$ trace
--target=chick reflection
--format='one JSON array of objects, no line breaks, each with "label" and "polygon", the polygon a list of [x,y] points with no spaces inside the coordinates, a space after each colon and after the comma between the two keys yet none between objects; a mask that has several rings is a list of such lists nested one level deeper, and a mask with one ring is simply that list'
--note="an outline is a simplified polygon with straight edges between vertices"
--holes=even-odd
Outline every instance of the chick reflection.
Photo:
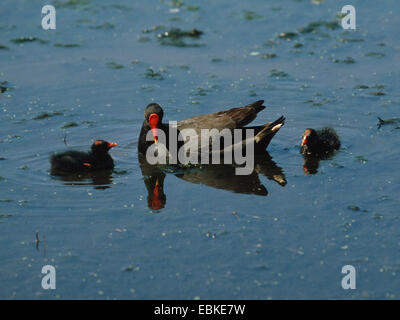
[{"label": "chick reflection", "polygon": [[[180,168],[179,172],[174,174],[177,178],[196,184],[203,184],[213,188],[227,190],[235,193],[259,195],[260,196],[267,196],[268,192],[266,188],[261,182],[259,178],[260,174],[284,187],[287,183],[282,168],[278,167],[267,152],[256,157],[254,171],[249,175],[236,175],[235,165],[219,164],[221,165],[202,165],[198,167]],[[166,197],[163,187],[166,174],[158,166],[150,165],[139,153],[139,161],[145,183],[148,193],[148,207],[155,210],[165,207],[166,201]]]},{"label": "chick reflection", "polygon": [[304,161],[302,166],[303,168],[304,174],[308,175],[309,174],[316,174],[318,171],[319,163],[321,159],[317,157],[312,157],[304,156]]},{"label": "chick reflection", "polygon": [[95,189],[106,189],[110,188],[113,183],[112,170],[106,170],[102,171],[91,172],[77,173],[68,173],[70,174],[62,173],[58,173],[52,172],[52,176],[57,178],[63,181],[65,185],[93,185]]}]

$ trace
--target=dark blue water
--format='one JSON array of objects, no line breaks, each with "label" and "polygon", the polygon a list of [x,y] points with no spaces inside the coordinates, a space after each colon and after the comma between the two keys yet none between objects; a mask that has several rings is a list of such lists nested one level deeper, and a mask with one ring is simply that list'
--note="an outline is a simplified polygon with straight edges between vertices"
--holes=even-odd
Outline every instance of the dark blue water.
[{"label": "dark blue water", "polygon": [[[399,155],[400,121],[392,120],[378,128],[378,116],[386,120],[400,117],[400,40],[398,36],[400,5],[395,1],[353,1],[357,16],[357,30],[342,30],[338,14],[346,1],[287,0],[283,1],[209,1],[198,3],[186,1],[120,1],[61,0],[52,2],[57,11],[57,29],[45,31],[41,27],[41,8],[47,1],[2,1],[0,16],[0,87],[0,152],[0,299],[91,299],[279,299],[352,298],[398,299],[400,286]],[[231,107],[241,106],[263,98],[267,109],[259,114],[256,123],[263,124],[285,114],[287,121],[267,149],[272,159],[249,180],[237,181],[222,168],[214,172],[162,172],[164,200],[157,210],[151,200],[152,181],[142,174],[137,155],[137,140],[146,104],[156,102],[163,106],[167,120],[178,120]],[[120,143],[112,152],[116,165],[114,172],[108,175],[63,179],[49,175],[49,155],[67,148],[88,149],[94,139],[104,139]],[[330,159],[321,161],[315,174],[305,174],[299,148],[301,135],[306,127],[320,128],[327,125],[336,129],[342,140],[342,149]],[[57,273],[57,290],[43,290],[41,268],[48,264],[55,266]],[[347,264],[353,265],[357,272],[357,289],[343,291],[341,268]],[[174,39],[156,37],[172,28],[203,31],[201,36]],[[250,183],[263,186],[269,195],[256,195],[247,188]]]}]

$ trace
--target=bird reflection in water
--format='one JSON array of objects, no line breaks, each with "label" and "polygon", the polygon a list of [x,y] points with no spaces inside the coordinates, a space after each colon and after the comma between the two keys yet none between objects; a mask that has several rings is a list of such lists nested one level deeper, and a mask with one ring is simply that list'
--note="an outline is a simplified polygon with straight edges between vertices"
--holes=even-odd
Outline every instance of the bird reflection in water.
[{"label": "bird reflection in water", "polygon": [[113,170],[104,170],[100,171],[90,172],[72,173],[68,173],[52,172],[52,176],[63,181],[65,185],[93,185],[95,189],[107,189],[112,187],[113,181],[113,175],[112,177]]},{"label": "bird reflection in water", "polygon": [[260,174],[284,187],[287,182],[282,169],[274,162],[269,154],[266,152],[255,157],[255,163],[253,172],[249,175],[237,175],[235,169],[235,165],[221,164],[215,164],[196,166],[184,168],[181,167],[175,171],[170,169],[166,170],[156,165],[152,165],[147,162],[144,156],[139,153],[139,161],[146,188],[148,193],[147,199],[149,208],[155,210],[159,210],[165,207],[166,203],[166,196],[164,192],[164,180],[166,176],[165,172],[172,171],[171,173],[181,179],[196,184],[202,184],[213,188],[227,190],[235,193],[248,194],[263,196],[267,196],[268,192],[266,188],[261,182],[258,175]]},{"label": "bird reflection in water", "polygon": [[311,174],[316,174],[318,171],[319,163],[321,159],[317,157],[304,156],[304,159],[302,167],[303,167],[304,174],[308,175]]}]

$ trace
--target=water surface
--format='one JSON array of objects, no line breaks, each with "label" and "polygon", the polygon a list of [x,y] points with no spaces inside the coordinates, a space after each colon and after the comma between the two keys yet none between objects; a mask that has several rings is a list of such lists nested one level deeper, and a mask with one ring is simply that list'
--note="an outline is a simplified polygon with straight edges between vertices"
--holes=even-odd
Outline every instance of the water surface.
[{"label": "water surface", "polygon": [[[384,120],[399,118],[400,96],[399,57],[400,43],[398,35],[400,7],[397,1],[353,1],[357,14],[357,31],[342,30],[337,14],[347,2],[330,0],[238,1],[119,1],[63,0],[53,1],[57,11],[57,30],[46,31],[41,28],[41,9],[48,1],[3,1],[0,16],[0,182],[0,298],[7,299],[116,299],[296,299],[399,298],[399,191],[399,122],[389,121],[379,127],[378,116]],[[230,107],[241,106],[263,98],[267,109],[260,113],[256,121],[260,125],[285,115],[288,120],[268,148],[269,156],[257,167],[254,175],[238,181],[228,168],[153,174],[160,185],[158,202],[153,200],[155,181],[147,176],[137,157],[137,140],[146,104],[156,102],[163,106],[167,120],[177,120]],[[117,165],[112,173],[63,178],[50,176],[48,158],[54,152],[70,148],[86,150],[96,138],[120,143],[111,152]],[[330,159],[321,161],[311,174],[305,174],[299,148],[301,134],[306,127],[319,127],[334,126],[342,140],[342,149]],[[57,271],[57,290],[49,291],[41,289],[42,265],[53,264]],[[353,264],[357,271],[357,290],[341,289],[342,265]]]}]

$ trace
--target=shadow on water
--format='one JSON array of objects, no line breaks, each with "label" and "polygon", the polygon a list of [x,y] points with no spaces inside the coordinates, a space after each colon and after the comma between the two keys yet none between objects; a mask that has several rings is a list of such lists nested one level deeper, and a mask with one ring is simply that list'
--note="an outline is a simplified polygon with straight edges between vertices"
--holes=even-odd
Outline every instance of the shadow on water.
[{"label": "shadow on water", "polygon": [[52,178],[63,181],[65,185],[80,185],[78,186],[87,185],[93,185],[95,189],[108,189],[113,185],[113,181],[112,170],[103,170],[105,171],[89,172],[73,173],[51,172]]},{"label": "shadow on water", "polygon": [[313,175],[318,173],[318,171],[319,165],[321,160],[329,160],[333,158],[335,154],[335,152],[331,152],[322,156],[308,155],[303,155],[304,160],[302,165],[303,169],[305,175]]},{"label": "shadow on water", "polygon": [[[250,175],[237,175],[235,164],[217,164],[203,165],[194,167],[180,168],[179,172],[171,171],[176,177],[195,184],[202,184],[217,189],[227,190],[236,193],[264,196],[268,196],[268,190],[261,182],[259,178],[259,173],[282,186],[287,184],[286,178],[282,168],[275,163],[266,151],[264,154],[255,156],[254,169]],[[166,204],[166,195],[164,191],[164,182],[166,175],[166,170],[156,165],[150,165],[140,153],[138,157],[144,181],[148,193],[147,200],[149,209],[158,210],[164,208]]]},{"label": "shadow on water", "polygon": [[305,156],[304,157],[304,161],[302,166],[303,168],[304,174],[308,175],[311,174],[315,174],[318,172],[319,164],[319,163],[321,159],[317,157]]}]

